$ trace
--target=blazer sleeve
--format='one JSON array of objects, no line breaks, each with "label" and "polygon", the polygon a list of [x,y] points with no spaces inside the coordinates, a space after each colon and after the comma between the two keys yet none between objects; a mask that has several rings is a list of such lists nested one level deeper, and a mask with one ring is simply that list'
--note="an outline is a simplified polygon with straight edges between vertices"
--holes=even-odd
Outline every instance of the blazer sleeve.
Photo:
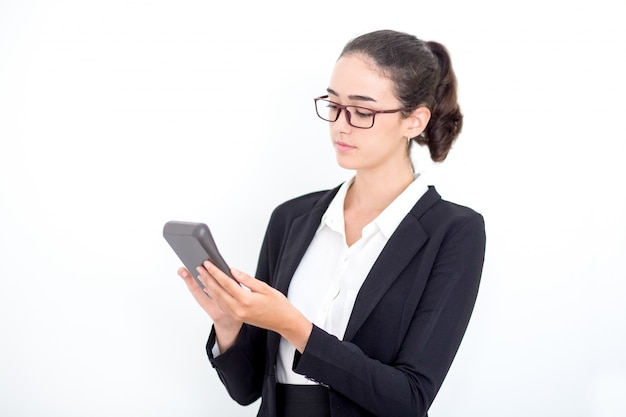
[{"label": "blazer sleeve", "polygon": [[[239,403],[245,405],[252,403],[262,395],[265,374],[274,372],[267,368],[272,366],[276,358],[269,358],[268,347],[268,331],[254,326],[244,324],[234,344],[225,353],[213,358],[212,351],[215,341],[215,332],[212,328],[206,348],[209,359],[232,398]],[[273,286],[275,275],[286,241],[286,234],[293,218],[305,213],[309,213],[320,197],[324,196],[330,200],[336,189],[330,193],[323,191],[308,194],[284,203],[275,208],[270,218],[261,249],[255,277]]]},{"label": "blazer sleeve", "polygon": [[216,370],[221,381],[232,398],[241,405],[251,404],[261,396],[263,380],[265,331],[255,327],[244,324],[235,344],[225,352],[214,358],[211,350],[215,343],[215,332],[212,328],[206,348],[211,364]]},{"label": "blazer sleeve", "polygon": [[[372,340],[360,341],[361,347],[355,343],[342,341],[315,326],[303,354],[296,354],[294,361],[294,371],[331,387],[331,405],[336,411],[344,406],[347,411],[356,405],[367,412],[353,415],[415,416],[425,416],[451,365],[467,326],[476,300],[484,258],[485,242],[484,221],[478,213],[471,216],[445,233],[446,237],[434,252],[430,273],[407,329],[391,362],[385,363],[367,356],[361,348],[366,344],[393,344],[394,340]],[[416,294],[406,294],[410,298]],[[348,412],[339,415],[352,415]]]},{"label": "blazer sleeve", "polygon": [[[212,349],[216,341],[214,328],[212,328],[206,347],[207,354],[211,364],[216,370],[221,381],[232,398],[241,405],[249,405],[261,397],[267,356],[266,354],[267,330],[246,324],[244,324],[234,344],[225,352],[216,357],[213,356]],[[272,219],[270,219],[270,223],[262,244],[255,278],[268,282],[270,268],[273,263],[270,256],[272,239],[270,234]]]}]

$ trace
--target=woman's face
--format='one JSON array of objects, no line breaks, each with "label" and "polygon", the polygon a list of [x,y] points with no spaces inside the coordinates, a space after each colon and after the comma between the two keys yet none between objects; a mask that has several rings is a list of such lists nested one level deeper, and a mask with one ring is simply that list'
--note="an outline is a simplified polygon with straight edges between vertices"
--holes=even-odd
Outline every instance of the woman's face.
[{"label": "woman's face", "polygon": [[[360,171],[366,171],[389,168],[398,168],[398,164],[410,164],[407,151],[407,128],[412,118],[403,118],[401,113],[376,114],[373,126],[369,129],[362,129],[351,126],[346,119],[345,110],[342,110],[338,120],[330,124],[330,133],[339,165],[343,168]],[[328,90],[329,100],[342,105],[351,105],[365,107],[376,110],[393,110],[403,107],[394,94],[394,85],[392,81],[384,77],[371,60],[362,55],[348,55],[340,58],[335,65]],[[353,119],[358,115],[352,114]]]}]

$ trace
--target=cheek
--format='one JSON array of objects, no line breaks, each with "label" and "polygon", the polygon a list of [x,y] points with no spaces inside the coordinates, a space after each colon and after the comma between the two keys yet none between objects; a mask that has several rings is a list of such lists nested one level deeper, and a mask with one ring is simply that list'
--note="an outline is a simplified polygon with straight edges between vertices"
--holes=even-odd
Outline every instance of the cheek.
[{"label": "cheek", "polygon": [[369,144],[371,149],[374,149],[382,155],[388,155],[401,153],[402,154],[406,153],[408,148],[407,141],[396,129],[390,129],[381,131],[376,135],[367,139],[369,139]]}]

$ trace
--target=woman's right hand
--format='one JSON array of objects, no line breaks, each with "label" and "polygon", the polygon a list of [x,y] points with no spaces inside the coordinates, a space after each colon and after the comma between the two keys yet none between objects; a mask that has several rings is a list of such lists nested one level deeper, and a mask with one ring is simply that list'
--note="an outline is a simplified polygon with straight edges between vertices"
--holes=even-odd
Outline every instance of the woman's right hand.
[{"label": "woman's right hand", "polygon": [[[201,308],[210,316],[214,324],[218,346],[221,353],[225,352],[234,343],[243,323],[235,319],[223,311],[217,304],[200,286],[186,268],[182,267],[178,271],[178,275],[183,279],[192,295]],[[199,279],[203,279],[200,275]]]}]

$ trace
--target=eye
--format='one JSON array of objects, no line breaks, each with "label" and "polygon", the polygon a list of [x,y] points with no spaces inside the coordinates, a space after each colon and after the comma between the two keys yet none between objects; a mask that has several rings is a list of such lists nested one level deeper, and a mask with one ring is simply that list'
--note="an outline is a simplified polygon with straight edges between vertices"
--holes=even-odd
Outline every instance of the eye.
[{"label": "eye", "polygon": [[355,115],[361,118],[369,118],[373,116],[373,112],[370,110],[366,108],[358,107],[354,107],[353,110]]}]

